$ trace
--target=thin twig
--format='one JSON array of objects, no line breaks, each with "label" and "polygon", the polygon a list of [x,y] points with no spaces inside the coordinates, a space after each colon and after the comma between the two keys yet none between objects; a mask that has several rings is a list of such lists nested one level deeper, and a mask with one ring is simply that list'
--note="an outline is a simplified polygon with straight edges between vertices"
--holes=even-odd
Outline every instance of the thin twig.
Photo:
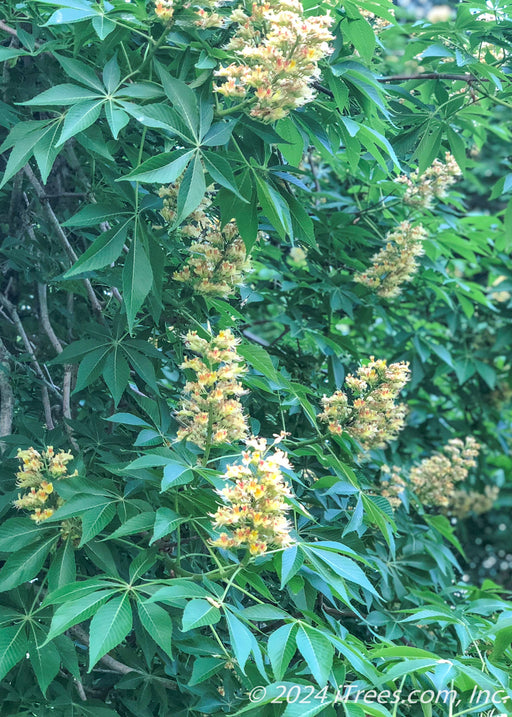
[{"label": "thin twig", "polygon": [[[38,283],[38,293],[41,323],[50,341],[58,354],[62,353],[63,347],[50,322],[47,299],[47,285],[42,283]],[[64,368],[62,398],[62,409],[63,417],[68,420],[72,418],[70,401],[71,393],[72,372],[73,368],[71,364],[65,364]],[[75,450],[79,450],[79,446],[74,438],[71,427],[65,421],[65,427],[71,444]]]},{"label": "thin twig", "polygon": [[74,680],[79,696],[82,701],[87,701],[87,695],[86,695],[84,687],[81,681],[75,678]]},{"label": "thin twig", "polygon": [[[14,394],[9,380],[10,370],[9,354],[0,337],[0,437],[11,435],[12,431],[12,425],[14,410]],[[7,448],[5,442],[0,441],[0,454]]]},{"label": "thin twig", "polygon": [[489,81],[486,79],[479,78],[469,73],[460,74],[452,73],[439,73],[434,72],[430,73],[421,73],[413,75],[401,74],[378,78],[376,79],[382,83],[415,80],[425,80],[429,79],[438,80],[445,80],[462,81],[470,83],[472,82]]},{"label": "thin twig", "polygon": [[44,374],[44,373],[38,361],[31,343],[24,328],[16,308],[4,295],[0,293],[0,302],[6,309],[22,340],[26,350],[30,357],[36,373],[46,386],[52,390],[57,395],[61,396],[58,389],[53,383],[50,376],[48,381]]},{"label": "thin twig", "polygon": [[[24,168],[24,173],[33,187],[42,207],[48,219],[54,228],[59,239],[68,257],[72,262],[76,262],[78,258],[58,220],[49,202],[43,187],[28,164]],[[90,281],[84,278],[83,282],[86,288],[93,309],[102,319],[102,307],[95,293]]]}]

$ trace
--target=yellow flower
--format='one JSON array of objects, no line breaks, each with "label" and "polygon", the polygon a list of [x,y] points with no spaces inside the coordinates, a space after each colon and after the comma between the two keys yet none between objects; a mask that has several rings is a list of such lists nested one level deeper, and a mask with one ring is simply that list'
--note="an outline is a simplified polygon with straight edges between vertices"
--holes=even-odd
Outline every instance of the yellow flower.
[{"label": "yellow flower", "polygon": [[241,404],[237,397],[246,392],[237,380],[246,370],[241,358],[236,351],[237,341],[231,331],[225,330],[208,340],[200,338],[196,332],[188,332],[185,341],[186,347],[200,354],[200,358],[185,360],[181,367],[194,370],[198,376],[196,381],[186,383],[177,419],[181,424],[178,434],[179,439],[188,439],[204,449],[208,445],[218,445],[243,439],[247,432],[246,421]]},{"label": "yellow flower", "polygon": [[404,405],[395,403],[396,398],[409,379],[409,371],[408,364],[403,362],[388,365],[384,360],[376,360],[372,356],[368,364],[359,368],[356,376],[348,374],[345,382],[350,392],[350,398],[344,391],[337,391],[331,396],[322,398],[323,411],[318,416],[319,420],[327,423],[329,432],[339,435],[344,431],[360,443],[364,451],[379,447],[384,447],[389,441],[394,439],[403,426],[406,410]]},{"label": "yellow flower", "polygon": [[454,157],[449,152],[445,152],[445,162],[435,159],[432,165],[420,176],[418,171],[413,172],[410,176],[402,175],[395,180],[407,187],[403,199],[404,203],[414,207],[425,208],[429,208],[432,206],[434,199],[444,198],[447,193],[447,189],[456,182],[461,173],[458,165]]},{"label": "yellow flower", "polygon": [[[227,533],[223,533],[211,543],[218,547],[232,547],[247,546],[252,556],[265,553],[268,545],[287,546],[291,543],[290,531],[291,527],[285,515],[289,507],[283,499],[292,495],[290,487],[286,484],[279,467],[291,467],[285,454],[280,449],[271,454],[267,453],[266,443],[265,439],[252,439],[246,442],[250,450],[243,452],[243,463],[235,466],[229,466],[225,475],[226,480],[237,478],[235,486],[228,486],[218,492],[227,504],[218,508],[213,517],[215,526],[238,525],[231,537]],[[252,446],[257,445],[258,451]]]},{"label": "yellow flower", "polygon": [[[26,450],[18,449],[17,456],[21,464],[20,469],[17,473],[17,487],[28,489],[26,493],[13,502],[14,506],[19,509],[34,510],[30,517],[38,523],[50,517],[58,506],[60,500],[55,491],[53,480],[62,479],[69,477],[66,465],[73,459],[73,454],[63,451],[56,453],[53,446],[48,446],[46,450],[39,452],[32,447]],[[51,506],[46,505],[50,500]]]},{"label": "yellow flower", "polygon": [[271,122],[284,117],[293,109],[312,101],[314,94],[310,84],[319,77],[318,61],[333,52],[328,43],[334,39],[328,29],[332,22],[330,15],[305,17],[302,3],[298,0],[271,0],[264,4],[255,2],[252,6],[252,13],[249,17],[240,7],[233,10],[230,19],[237,27],[225,49],[233,52],[237,62],[220,68],[215,75],[226,80],[213,90],[228,97],[253,96],[256,100],[249,113],[263,122]]},{"label": "yellow flower", "polygon": [[404,220],[394,232],[388,233],[385,246],[371,258],[372,265],[366,270],[355,275],[353,280],[375,290],[378,295],[388,298],[400,295],[402,284],[410,281],[418,269],[417,258],[424,253],[423,244],[427,237],[427,233],[421,225],[413,226],[408,222]]}]

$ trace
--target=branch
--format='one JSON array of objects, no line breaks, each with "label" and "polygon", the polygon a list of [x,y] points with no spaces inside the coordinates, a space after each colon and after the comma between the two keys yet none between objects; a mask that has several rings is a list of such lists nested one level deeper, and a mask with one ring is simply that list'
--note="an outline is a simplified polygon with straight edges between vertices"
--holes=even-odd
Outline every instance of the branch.
[{"label": "branch", "polygon": [[[129,666],[119,661],[107,654],[101,658],[99,662],[104,664],[107,667],[113,671],[120,674],[128,674],[133,672],[144,675],[147,674],[139,670]],[[86,632],[79,625],[69,628],[69,632],[77,638],[89,648],[89,638]],[[176,690],[178,689],[177,685],[168,679],[150,675],[154,679],[162,683],[169,689]]]},{"label": "branch", "polygon": [[400,74],[386,77],[377,78],[379,82],[384,83],[388,82],[431,79],[438,80],[443,80],[464,81],[469,83],[476,82],[487,81],[489,80],[479,78],[469,73],[462,74],[444,73],[438,73],[435,72],[431,73],[421,73],[413,75]]},{"label": "branch", "polygon": [[[0,437],[11,435],[12,431],[12,425],[14,409],[14,396],[9,377],[10,371],[9,354],[0,337]],[[4,451],[6,447],[5,443],[0,440],[0,454]]]},{"label": "branch", "polygon": [[2,21],[0,19],[0,30],[2,30],[7,33],[13,36],[13,37],[17,37],[17,31],[13,28],[9,26]]},{"label": "branch", "polygon": [[[43,187],[36,177],[28,164],[24,168],[24,173],[33,187],[41,205],[49,221],[53,226],[60,241],[68,257],[73,263],[77,261],[78,257],[71,245],[54,212],[49,202]],[[92,285],[88,279],[84,279],[83,282],[85,286],[94,311],[102,318],[102,307],[95,294]]]},{"label": "branch", "polygon": [[[121,674],[127,674],[133,672],[140,672],[138,670],[118,661],[107,654],[100,659],[100,662],[112,670]],[[68,630],[68,631],[82,642],[89,648],[89,638],[86,632],[80,626],[76,625]]]},{"label": "branch", "polygon": [[43,328],[53,346],[59,355],[63,350],[62,344],[55,333],[50,321],[49,316],[47,300],[47,285],[39,282],[37,286],[38,292],[40,311],[40,317]]},{"label": "branch", "polygon": [[[386,77],[376,78],[378,82],[383,83],[416,80],[426,80],[428,79],[443,80],[464,81],[468,83],[479,82],[486,82],[490,80],[484,78],[480,78],[468,73],[463,74],[441,73],[437,73],[424,73],[412,75],[395,75]],[[331,98],[334,98],[334,93],[329,89],[317,82],[313,82],[312,84],[315,89]]]},{"label": "branch", "polygon": [[0,302],[7,310],[22,340],[26,350],[30,357],[36,373],[46,386],[52,390],[56,395],[60,396],[60,392],[53,383],[49,375],[50,380],[48,381],[44,374],[38,361],[31,343],[27,335],[17,311],[16,307],[4,295],[0,293]]},{"label": "branch", "polygon": [[[58,354],[63,351],[63,347],[50,322],[47,299],[47,285],[42,283],[38,283],[38,292],[41,323],[50,341]],[[64,367],[62,398],[62,409],[63,417],[68,420],[72,419],[70,400],[71,392],[72,366],[67,363]],[[73,436],[71,427],[65,422],[65,426],[70,442],[75,450],[79,450],[79,446]]]}]

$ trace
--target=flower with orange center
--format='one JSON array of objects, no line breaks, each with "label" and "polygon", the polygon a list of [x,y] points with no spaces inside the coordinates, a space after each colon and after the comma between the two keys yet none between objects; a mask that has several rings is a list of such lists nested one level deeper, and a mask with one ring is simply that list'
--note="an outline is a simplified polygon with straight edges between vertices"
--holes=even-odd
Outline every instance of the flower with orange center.
[{"label": "flower with orange center", "polygon": [[185,341],[185,346],[199,354],[199,359],[185,359],[181,368],[194,370],[198,376],[196,382],[187,382],[177,418],[181,425],[177,435],[180,440],[185,438],[202,448],[240,440],[245,438],[247,431],[246,420],[238,397],[246,392],[237,380],[246,370],[241,358],[236,352],[237,340],[229,330],[225,330],[207,340],[199,337],[196,332],[188,332]]},{"label": "flower with orange center", "polygon": [[[281,470],[282,467],[291,467],[285,454],[279,450],[269,453],[270,448],[274,448],[275,442],[266,449],[266,441],[262,444],[262,439],[251,439],[248,443],[250,449],[243,453],[242,463],[228,468],[225,475],[226,480],[237,477],[235,485],[228,485],[218,492],[225,502],[213,516],[214,526],[237,525],[236,529],[231,536],[223,532],[212,544],[218,547],[247,547],[252,555],[263,554],[271,544],[284,548],[291,544],[290,526],[285,513],[290,509],[285,499],[292,496],[290,487],[285,483]],[[253,448],[256,440],[258,449]]]}]

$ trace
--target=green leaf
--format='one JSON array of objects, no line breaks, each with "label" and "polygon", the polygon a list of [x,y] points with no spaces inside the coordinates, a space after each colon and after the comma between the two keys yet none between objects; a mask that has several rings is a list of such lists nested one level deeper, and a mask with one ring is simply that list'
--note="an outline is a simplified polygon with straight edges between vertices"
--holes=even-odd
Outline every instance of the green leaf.
[{"label": "green leaf", "polygon": [[280,589],[282,590],[288,581],[295,575],[302,565],[304,560],[303,553],[298,551],[297,545],[295,545],[283,551],[281,555],[281,585]]},{"label": "green leaf", "polygon": [[113,595],[113,589],[105,589],[90,593],[78,599],[71,602],[67,602],[62,605],[55,611],[47,638],[45,644],[64,632],[74,625],[84,621],[93,615],[98,608],[102,604]]},{"label": "green leaf", "polygon": [[231,166],[228,161],[219,155],[213,152],[204,152],[202,156],[205,168],[216,183],[232,192],[237,197],[245,204],[248,204],[247,200],[241,195],[237,187]]},{"label": "green leaf", "polygon": [[51,526],[43,524],[36,525],[34,521],[28,518],[14,517],[7,520],[0,525],[0,551],[5,552],[15,552],[40,539]]},{"label": "green leaf", "polygon": [[94,29],[100,40],[104,40],[109,34],[115,30],[116,24],[111,20],[103,15],[99,15],[92,18],[91,23]]},{"label": "green leaf", "polygon": [[172,658],[172,647],[171,642],[173,625],[171,618],[165,609],[154,603],[149,603],[146,601],[139,601],[137,605],[138,613],[141,622],[144,628],[156,643]]},{"label": "green leaf", "polygon": [[[99,91],[100,93],[104,94],[105,90],[101,82],[92,68],[79,60],[54,53],[54,56],[62,67],[67,75],[79,82]],[[67,0],[67,5],[70,6],[69,0]]]},{"label": "green leaf", "polygon": [[286,239],[287,235],[292,236],[292,225],[289,207],[280,193],[271,186],[262,180],[260,177],[256,176],[256,183],[258,198],[264,214],[268,219],[282,239]]},{"label": "green leaf", "polygon": [[[22,169],[32,155],[34,148],[51,128],[49,125],[44,125],[21,134],[12,130],[8,137],[2,146],[6,146],[8,140],[12,137],[20,137],[15,140],[15,145],[10,153],[0,187],[1,188],[21,169]],[[20,123],[22,128],[29,123]]]},{"label": "green leaf", "polygon": [[[137,121],[144,125],[145,127],[161,129],[165,130],[169,134],[180,138],[187,144],[194,144],[194,139],[189,136],[187,128],[178,115],[168,104],[158,103],[149,104],[142,107],[136,104],[122,100],[117,100],[118,105]],[[133,84],[127,87],[121,88],[117,93],[117,97],[122,96],[136,96],[131,94],[130,90],[133,90]]]},{"label": "green leaf", "polygon": [[237,122],[232,120],[227,122],[219,122],[211,126],[206,134],[201,141],[201,146],[222,146],[227,144],[231,137],[233,129],[236,123]]},{"label": "green leaf", "polygon": [[68,111],[65,118],[63,128],[57,146],[61,145],[69,139],[84,130],[95,122],[99,118],[104,99],[98,101],[82,102],[74,105]]},{"label": "green leaf", "polygon": [[127,213],[126,209],[114,199],[110,204],[91,204],[86,206],[81,209],[69,219],[62,223],[62,227],[85,227],[96,226],[106,221],[119,217],[120,214]]},{"label": "green leaf", "polygon": [[193,150],[188,150],[182,149],[152,157],[144,162],[131,172],[123,177],[115,181],[126,181],[130,180],[142,182],[155,183],[170,183],[175,181],[184,171],[193,155]]},{"label": "green leaf", "polygon": [[41,606],[45,607],[49,605],[68,603],[75,601],[87,595],[102,589],[115,586],[115,583],[106,579],[94,578],[90,578],[85,580],[81,580],[72,584],[66,585],[55,590],[47,594]]},{"label": "green leaf", "polygon": [[0,63],[20,56],[24,56],[28,54],[25,50],[7,47],[0,47]]},{"label": "green leaf", "polygon": [[510,646],[512,642],[512,626],[510,626],[497,631],[496,634],[493,649],[490,656],[491,660],[498,660],[503,654]]},{"label": "green leaf", "polygon": [[0,629],[0,680],[2,680],[13,667],[25,657],[28,645],[24,624],[20,624],[16,626],[6,627]]},{"label": "green leaf", "polygon": [[238,349],[238,353],[248,362],[248,364],[261,373],[270,381],[279,382],[279,376],[273,364],[270,356],[264,348],[260,346],[246,343],[241,345]]},{"label": "green leaf", "polygon": [[193,599],[187,603],[183,614],[182,629],[185,632],[202,626],[215,624],[220,620],[221,614],[218,608],[211,604],[208,600],[200,599]]},{"label": "green leaf", "polygon": [[79,547],[81,547],[90,541],[104,529],[113,519],[116,513],[116,506],[114,502],[106,503],[96,508],[90,509],[81,514],[82,528],[82,534]]},{"label": "green leaf", "polygon": [[296,638],[297,647],[304,658],[308,667],[316,681],[322,687],[326,684],[331,670],[334,654],[334,648],[326,636],[320,631],[305,624],[300,624]]},{"label": "green leaf", "polygon": [[81,362],[78,370],[76,383],[72,394],[77,393],[95,381],[100,375],[102,371],[105,359],[111,348],[107,346],[88,352]]},{"label": "green leaf", "polygon": [[122,277],[123,283],[123,294],[129,330],[132,331],[135,318],[145,299],[151,288],[153,281],[153,275],[151,265],[141,241],[136,234],[132,241],[123,269]]},{"label": "green leaf", "polygon": [[108,101],[105,105],[105,115],[114,139],[117,139],[120,131],[128,124],[130,117],[123,109],[116,107],[112,101]]},{"label": "green leaf", "polygon": [[132,628],[132,612],[129,595],[126,593],[114,598],[100,607],[91,620],[90,629],[89,660],[89,672],[103,656],[123,641]]},{"label": "green leaf", "polygon": [[167,463],[164,468],[163,477],[161,485],[161,492],[167,490],[168,488],[186,484],[193,480],[193,474],[188,465],[175,462]]},{"label": "green leaf", "polygon": [[111,394],[114,401],[114,406],[117,406],[128,383],[130,376],[130,370],[127,362],[117,347],[113,351],[109,353],[106,359],[103,373],[103,377]]},{"label": "green leaf", "polygon": [[170,508],[164,507],[159,507],[154,520],[154,532],[149,544],[151,546],[154,542],[163,538],[175,530],[181,523],[186,522],[187,518],[181,516]]},{"label": "green leaf", "polygon": [[131,217],[123,222],[113,227],[105,232],[95,239],[91,245],[79,258],[75,263],[64,275],[63,279],[68,279],[79,274],[99,269],[111,264],[120,256],[127,237],[129,227],[131,222]]},{"label": "green leaf", "polygon": [[[209,596],[209,593],[201,586],[188,580],[178,579],[172,579],[172,585],[164,587],[158,590],[149,598],[148,602],[162,602],[166,604],[176,605],[180,605],[184,598],[204,598]],[[200,600],[201,603],[205,603],[205,600]],[[206,604],[210,607],[210,602]]]},{"label": "green leaf", "polygon": [[284,625],[271,634],[268,641],[267,650],[274,675],[277,681],[282,681],[291,660],[296,651],[296,645],[295,638],[297,631],[297,627],[296,622]]},{"label": "green leaf", "polygon": [[196,153],[193,159],[185,172],[181,181],[177,201],[177,216],[174,224],[178,225],[194,211],[199,205],[203,198],[206,191],[206,185],[203,165],[199,153]]},{"label": "green leaf", "polygon": [[74,582],[76,578],[75,551],[72,541],[69,537],[58,549],[51,561],[47,576],[48,580],[48,587],[50,591],[54,591],[63,586]]},{"label": "green leaf", "polygon": [[116,54],[114,54],[110,60],[105,64],[102,75],[103,83],[106,89],[109,94],[113,93],[119,85],[121,77],[121,73]]},{"label": "green leaf", "polygon": [[235,657],[241,671],[245,674],[245,666],[249,657],[254,639],[249,629],[226,608],[225,617],[229,631],[231,646]]},{"label": "green leaf", "polygon": [[7,560],[0,571],[0,592],[4,592],[12,589],[37,576],[43,566],[52,547],[58,541],[58,536],[54,535],[36,545],[29,545],[17,552],[12,554]]},{"label": "green leaf", "polygon": [[42,107],[57,106],[75,105],[78,103],[85,103],[86,100],[98,100],[99,97],[98,92],[76,85],[65,83],[50,88],[44,91],[30,100],[20,103],[26,106],[44,106]]},{"label": "green leaf", "polygon": [[164,91],[173,104],[174,108],[189,129],[194,139],[199,140],[199,110],[196,96],[193,90],[181,81],[173,77],[165,70],[161,64],[155,61],[154,63],[162,84]]},{"label": "green leaf", "polygon": [[61,662],[61,658],[57,647],[51,643],[47,644],[43,647],[37,639],[39,635],[37,630],[33,627],[33,633],[34,637],[29,641],[28,648],[29,658],[40,688],[43,694],[46,695],[47,688],[58,674]]},{"label": "green leaf", "polygon": [[42,138],[38,141],[34,147],[34,154],[41,176],[43,184],[45,184],[55,161],[60,151],[56,145],[57,134],[60,130],[60,123],[56,122],[50,131],[46,132]]},{"label": "green leaf", "polygon": [[312,554],[318,557],[332,569],[338,576],[350,581],[362,587],[378,597],[378,594],[373,586],[357,563],[349,558],[338,554],[332,551],[303,546],[302,548],[310,558]]},{"label": "green leaf", "polygon": [[197,657],[193,666],[191,679],[188,684],[190,687],[201,683],[209,679],[222,670],[225,669],[226,662],[222,659],[209,657]]},{"label": "green leaf", "polygon": [[155,522],[155,513],[151,511],[147,511],[133,516],[127,520],[108,537],[109,540],[115,539],[121,537],[151,530]]}]

